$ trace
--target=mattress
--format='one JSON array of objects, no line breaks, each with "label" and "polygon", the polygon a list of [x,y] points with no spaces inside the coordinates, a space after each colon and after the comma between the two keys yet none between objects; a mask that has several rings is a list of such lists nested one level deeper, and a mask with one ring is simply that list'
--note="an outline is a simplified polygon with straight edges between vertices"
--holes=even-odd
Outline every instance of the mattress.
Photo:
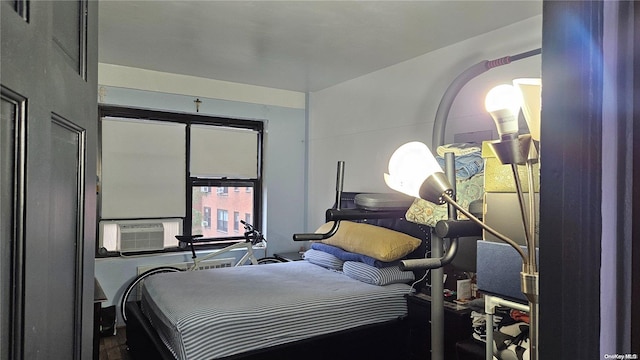
[{"label": "mattress", "polygon": [[393,284],[385,286],[370,285],[351,278],[341,273],[318,266],[305,261],[292,262],[185,272],[159,274],[145,280],[142,295],[142,310],[157,331],[160,337],[177,359],[214,359],[366,325],[389,321],[407,315],[405,296],[410,290],[410,286],[405,284]]}]

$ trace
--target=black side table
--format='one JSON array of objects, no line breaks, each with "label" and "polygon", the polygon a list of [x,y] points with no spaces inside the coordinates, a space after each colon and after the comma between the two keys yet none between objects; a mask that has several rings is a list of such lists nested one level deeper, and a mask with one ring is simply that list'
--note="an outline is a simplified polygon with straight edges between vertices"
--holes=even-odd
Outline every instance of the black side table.
[{"label": "black side table", "polygon": [[299,252],[295,251],[297,252],[287,252],[277,253],[273,256],[283,261],[298,261],[303,260],[302,256]]},{"label": "black side table", "polygon": [[99,358],[100,329],[100,322],[101,316],[102,302],[106,302],[107,298],[100,284],[97,279],[94,279],[94,315],[93,338],[93,359],[98,360]]},{"label": "black side table", "polygon": [[[412,359],[430,359],[431,341],[431,305],[430,296],[422,293],[406,295],[408,310],[408,316],[410,332],[409,339],[409,351]],[[444,318],[444,359],[456,359],[456,343],[461,340],[468,339],[472,334],[471,315],[471,309],[465,306],[445,301]]]}]

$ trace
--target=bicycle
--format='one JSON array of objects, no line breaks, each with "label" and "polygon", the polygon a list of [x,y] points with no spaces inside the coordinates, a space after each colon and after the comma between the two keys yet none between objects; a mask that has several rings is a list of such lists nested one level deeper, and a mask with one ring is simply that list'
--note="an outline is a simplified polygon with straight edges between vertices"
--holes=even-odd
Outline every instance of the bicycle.
[{"label": "bicycle", "polygon": [[253,246],[258,246],[261,248],[266,248],[266,240],[262,234],[250,224],[240,220],[243,225],[245,230],[244,234],[245,242],[235,243],[213,252],[201,258],[197,257],[194,246],[195,240],[204,235],[177,235],[176,237],[181,244],[185,244],[189,246],[192,254],[193,265],[184,270],[169,266],[160,266],[146,271],[137,276],[127,287],[122,296],[120,303],[120,309],[121,315],[125,323],[127,322],[127,314],[126,305],[130,300],[132,294],[137,293],[137,289],[141,286],[145,279],[151,276],[161,273],[187,271],[197,271],[201,262],[211,258],[236,249],[246,249],[246,253],[238,260],[234,266],[241,266],[250,261],[251,264],[256,265],[285,262],[285,260],[275,257],[270,257],[256,258],[253,251]]}]

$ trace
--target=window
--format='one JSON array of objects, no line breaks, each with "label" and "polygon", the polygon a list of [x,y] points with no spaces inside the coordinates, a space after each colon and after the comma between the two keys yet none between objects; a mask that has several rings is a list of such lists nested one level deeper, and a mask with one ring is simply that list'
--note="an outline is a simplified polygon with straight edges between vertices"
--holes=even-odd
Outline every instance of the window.
[{"label": "window", "polygon": [[[238,234],[238,230],[239,214],[236,219],[236,214],[247,213],[252,214],[255,210],[255,203],[253,193],[237,192],[228,192],[223,196],[220,195],[224,193],[223,187],[217,187],[212,185],[212,193],[204,193],[199,191],[199,187],[194,189],[192,196],[192,216],[193,220],[192,227],[192,233],[197,234],[202,234],[204,238],[210,238],[233,237],[237,238],[244,233]],[[207,215],[207,209],[223,209],[234,214],[234,232],[228,233],[227,225],[221,226],[219,222],[215,225],[209,222],[210,227],[203,226],[205,218]],[[219,180],[212,181],[215,185]]]},{"label": "window", "polygon": [[227,232],[228,230],[228,210],[218,209],[217,212],[218,216],[217,221],[217,231],[222,232]]},{"label": "window", "polygon": [[211,227],[211,208],[206,206],[202,209],[204,209],[203,214],[202,227],[207,229]]},{"label": "window", "polygon": [[[261,154],[263,123],[258,121],[241,120],[105,106],[100,108],[100,126],[101,136],[99,182],[100,189],[99,196],[100,202],[99,217],[100,223],[116,226],[119,222],[134,221],[152,224],[178,221],[177,227],[171,224],[171,231],[180,234],[203,234],[197,246],[209,246],[220,240],[241,240],[243,234],[236,231],[228,232],[228,212],[234,212],[234,230],[238,230],[240,213],[250,217],[261,212]],[[116,255],[120,250],[121,234],[117,231],[101,231],[97,247],[99,254]],[[165,241],[161,251],[179,251],[176,240]],[[247,191],[229,191],[229,186],[237,190],[243,186]],[[157,246],[147,251],[158,251]]]},{"label": "window", "polygon": [[234,231],[237,232],[239,231],[239,221],[240,221],[239,217],[239,213],[238,211],[234,211]]},{"label": "window", "polygon": [[185,217],[185,178],[184,174],[186,151],[185,124],[114,117],[103,117],[101,122],[102,144],[101,158],[102,169],[100,178],[101,186],[101,219],[125,219],[179,217]]}]

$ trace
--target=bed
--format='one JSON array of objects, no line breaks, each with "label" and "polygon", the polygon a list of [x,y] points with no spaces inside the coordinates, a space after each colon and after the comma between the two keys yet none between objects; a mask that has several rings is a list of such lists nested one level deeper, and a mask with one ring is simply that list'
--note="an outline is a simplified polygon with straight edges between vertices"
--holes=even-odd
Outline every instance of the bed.
[{"label": "bed", "polygon": [[[391,275],[372,274],[376,286],[367,279],[359,278],[365,268],[370,273],[372,266],[364,268],[360,261],[344,261],[340,270],[318,264],[306,256],[305,260],[285,263],[217,269],[206,271],[160,274],[146,280],[141,302],[128,304],[127,344],[133,359],[311,359],[398,358],[406,356],[408,334],[406,294],[419,289],[423,283],[418,283],[412,288],[410,279],[420,279],[424,271],[410,272],[411,278],[403,278],[395,272]],[[404,257],[409,258],[423,258],[429,244],[431,228],[404,220],[405,208],[384,219],[368,219],[365,209],[356,224],[392,229],[405,236],[419,239],[419,245]],[[342,193],[342,208],[354,208],[355,193]]]},{"label": "bed", "polygon": [[[178,359],[204,359],[219,358],[323,335],[356,327],[394,320],[403,317],[406,312],[404,295],[410,292],[410,286],[406,284],[390,284],[386,286],[373,286],[306,261],[204,271],[161,274],[151,278],[145,286],[141,309],[154,326],[165,344]],[[209,291],[212,285],[217,288],[232,289],[234,292]]]}]

